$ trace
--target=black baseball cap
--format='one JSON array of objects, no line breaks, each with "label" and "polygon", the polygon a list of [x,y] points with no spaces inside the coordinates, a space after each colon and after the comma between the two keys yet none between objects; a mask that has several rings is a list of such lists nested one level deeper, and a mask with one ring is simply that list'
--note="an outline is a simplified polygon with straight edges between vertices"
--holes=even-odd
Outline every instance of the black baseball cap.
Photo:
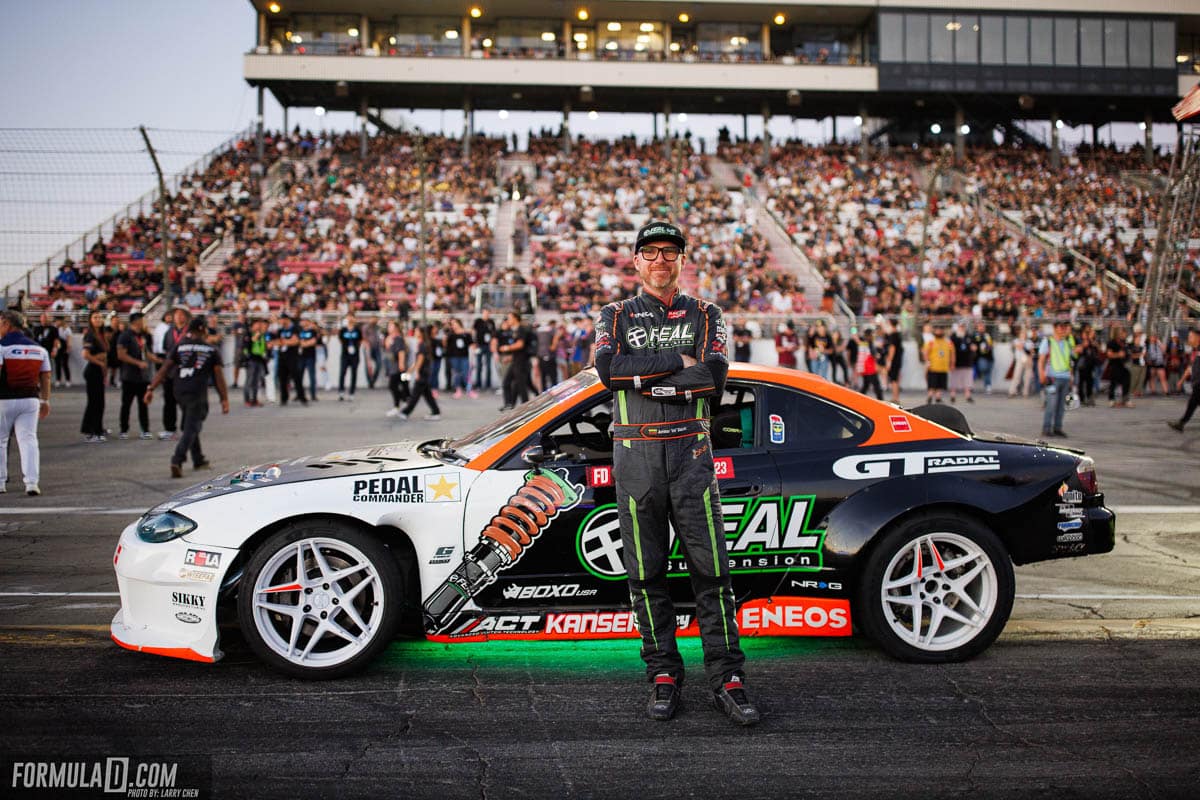
[{"label": "black baseball cap", "polygon": [[663,221],[652,220],[638,230],[635,242],[635,252],[639,250],[645,245],[652,242],[664,240],[673,243],[682,250],[686,248],[686,240],[681,230],[674,224]]}]

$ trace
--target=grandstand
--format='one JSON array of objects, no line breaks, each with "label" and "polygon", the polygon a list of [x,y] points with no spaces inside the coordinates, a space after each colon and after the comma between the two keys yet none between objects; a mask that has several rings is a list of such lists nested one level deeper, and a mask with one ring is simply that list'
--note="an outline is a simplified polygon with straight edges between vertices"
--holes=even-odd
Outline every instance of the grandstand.
[{"label": "grandstand", "polygon": [[[1004,320],[1048,314],[1129,317],[1150,271],[1174,141],[1154,142],[1155,123],[1171,121],[1170,108],[1200,77],[1200,12],[1183,14],[1171,0],[1149,0],[1132,13],[1116,2],[967,3],[772,3],[749,0],[677,4],[631,0],[555,5],[517,0],[429,5],[408,0],[257,2],[256,46],[244,57],[243,72],[262,102],[269,91],[286,108],[311,105],[358,113],[357,130],[336,134],[257,130],[239,138],[171,195],[172,253],[163,257],[160,216],[150,207],[117,223],[74,264],[32,287],[32,304],[59,308],[86,305],[126,310],[155,296],[226,311],[460,312],[497,297],[559,313],[584,313],[631,290],[630,243],[635,228],[651,216],[671,216],[687,226],[698,243],[684,280],[689,290],[745,314],[858,316],[911,311]],[[525,150],[475,132],[474,113],[504,108],[563,112],[561,130],[529,138]],[[571,111],[645,113],[645,130],[611,141],[582,141],[570,132]],[[463,109],[462,135],[425,136],[391,125],[389,110]],[[774,115],[843,123],[842,140],[816,146],[766,135]],[[742,136],[726,132],[715,149],[683,134],[683,114],[742,114]],[[1100,143],[1097,130],[1114,120],[1141,123],[1146,138],[1131,148]],[[1200,311],[1193,247],[1178,300]],[[1093,143],[1064,148],[1061,129],[1090,127]],[[764,136],[751,141],[745,119],[761,116]],[[952,147],[953,163],[941,164],[942,147]],[[1029,120],[1045,123],[1044,141]]]}]

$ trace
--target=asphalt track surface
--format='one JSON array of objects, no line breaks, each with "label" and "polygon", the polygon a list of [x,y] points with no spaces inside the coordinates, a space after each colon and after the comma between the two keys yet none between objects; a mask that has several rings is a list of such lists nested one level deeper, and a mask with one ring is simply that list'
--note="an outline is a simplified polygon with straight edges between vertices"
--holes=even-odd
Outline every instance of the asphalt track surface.
[{"label": "asphalt track surface", "polygon": [[[207,771],[214,797],[697,797],[1195,797],[1200,778],[1200,479],[1200,427],[1181,436],[1162,424],[1182,409],[1179,398],[1146,400],[1133,410],[1085,409],[1068,414],[1069,443],[1096,457],[1102,487],[1118,513],[1118,545],[1110,555],[1018,567],[1018,601],[1005,634],[986,654],[966,664],[929,667],[895,663],[863,640],[746,639],[750,676],[767,716],[757,729],[738,730],[705,703],[696,642],[684,641],[685,657],[694,668],[680,717],[666,725],[643,718],[644,685],[634,642],[435,644],[400,640],[362,675],[331,683],[308,683],[281,677],[254,660],[233,629],[222,632],[226,659],[214,666],[128,653],[110,642],[106,628],[118,604],[110,560],[119,528],[180,484],[166,477],[170,442],[137,440],[85,446],[77,433],[83,393],[61,391],[42,430],[43,497],[26,498],[15,475],[0,503],[0,749],[4,761],[89,755],[185,756]],[[350,405],[329,397],[307,408],[235,409],[225,418],[214,408],[203,438],[217,469],[386,441],[449,435],[481,424],[495,413],[496,397],[444,402],[442,422],[386,421],[384,392],[374,390]],[[1037,401],[982,398],[964,410],[975,427],[1035,435],[1040,425]],[[110,392],[109,426],[115,427],[115,396]],[[8,775],[0,775],[0,796],[8,795]]]}]

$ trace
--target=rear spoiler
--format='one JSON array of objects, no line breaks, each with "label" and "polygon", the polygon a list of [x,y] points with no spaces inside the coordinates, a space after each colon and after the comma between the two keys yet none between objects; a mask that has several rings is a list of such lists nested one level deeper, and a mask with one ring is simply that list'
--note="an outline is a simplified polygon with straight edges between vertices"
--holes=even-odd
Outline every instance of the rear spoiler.
[{"label": "rear spoiler", "polygon": [[927,404],[904,410],[965,436],[974,436],[973,432],[964,415],[956,408],[942,404]]}]

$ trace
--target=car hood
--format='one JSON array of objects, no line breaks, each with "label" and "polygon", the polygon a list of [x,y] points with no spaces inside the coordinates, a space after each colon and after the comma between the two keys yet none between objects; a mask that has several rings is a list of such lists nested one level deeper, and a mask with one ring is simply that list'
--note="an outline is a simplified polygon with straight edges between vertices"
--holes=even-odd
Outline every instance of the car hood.
[{"label": "car hood", "polygon": [[413,440],[349,450],[338,451],[319,456],[305,456],[284,461],[266,463],[243,467],[238,470],[220,475],[181,491],[147,513],[158,513],[220,495],[283,484],[322,479],[442,466],[446,463],[419,451],[422,444]]}]

